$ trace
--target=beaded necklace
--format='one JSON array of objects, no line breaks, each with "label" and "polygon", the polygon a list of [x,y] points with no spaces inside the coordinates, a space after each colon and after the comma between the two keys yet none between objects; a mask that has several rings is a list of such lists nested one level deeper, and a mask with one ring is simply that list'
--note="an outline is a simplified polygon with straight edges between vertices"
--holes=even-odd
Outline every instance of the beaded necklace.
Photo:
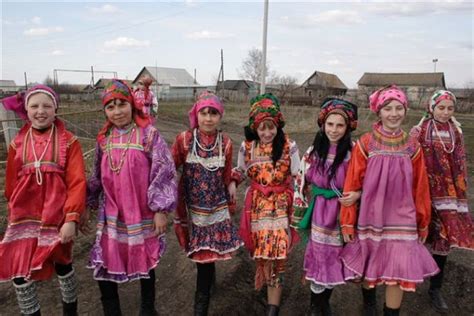
[{"label": "beaded necklace", "polygon": [[[198,162],[200,164],[207,170],[212,172],[216,171],[220,168],[223,157],[222,144],[222,132],[218,131],[215,142],[209,149],[200,144],[198,140],[197,133],[197,127],[193,131],[193,145],[192,149],[191,154]],[[206,152],[212,152],[219,145],[219,154],[217,163],[213,164],[205,163],[205,159],[200,156],[197,152],[197,147]]]},{"label": "beaded necklace", "polygon": [[35,160],[34,163],[36,181],[38,185],[42,185],[43,181],[42,174],[40,169],[41,163],[41,161],[44,157],[48,147],[51,142],[52,136],[54,132],[55,126],[56,125],[52,124],[51,131],[45,147],[39,159],[38,158],[36,154],[34,137],[32,133],[32,127],[29,128],[28,132],[31,144],[32,150],[33,155]]},{"label": "beaded necklace", "polygon": [[449,153],[453,153],[453,152],[455,148],[455,141],[454,132],[452,128],[452,125],[448,122],[450,121],[447,122],[449,126],[449,132],[451,140],[451,149],[449,150],[448,151],[444,143],[444,142],[441,137],[437,128],[437,125],[435,120],[433,120],[432,123],[434,126],[434,130],[437,137],[443,148],[444,152]]},{"label": "beaded necklace", "polygon": [[129,134],[125,149],[121,152],[120,158],[118,164],[119,165],[114,165],[114,163],[112,157],[112,151],[111,140],[113,132],[112,130],[110,134],[107,138],[106,150],[108,158],[108,163],[110,168],[113,173],[119,174],[124,163],[128,150],[129,150],[132,137],[135,130],[135,124],[132,124],[129,128],[124,134]]}]

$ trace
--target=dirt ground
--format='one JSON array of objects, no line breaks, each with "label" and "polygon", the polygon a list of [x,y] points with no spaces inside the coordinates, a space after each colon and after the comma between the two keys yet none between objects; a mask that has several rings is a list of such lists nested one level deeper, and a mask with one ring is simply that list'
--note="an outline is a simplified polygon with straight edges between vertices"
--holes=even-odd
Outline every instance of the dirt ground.
[{"label": "dirt ground", "polygon": [[[256,292],[253,287],[254,265],[246,252],[242,249],[233,260],[217,263],[216,291],[212,297],[209,311],[209,315],[263,315],[266,301],[265,291]],[[192,315],[196,273],[196,268],[179,247],[171,225],[167,235],[168,247],[162,260],[156,270],[156,307],[160,315]],[[474,252],[455,250],[449,257],[447,265],[443,292],[450,307],[449,315],[474,315]],[[302,271],[304,251],[304,245],[300,244],[293,250],[288,265],[285,281],[280,315],[304,315],[308,312],[310,292],[308,284],[302,284]],[[98,286],[92,278],[92,272],[85,268],[95,234],[78,236],[75,246],[75,267],[79,281],[79,315],[102,315]],[[362,299],[359,287],[353,283],[335,288],[331,301],[335,315],[361,315]],[[428,282],[424,282],[415,293],[406,293],[402,306],[401,315],[437,315],[430,306],[427,292]],[[39,283],[38,289],[43,315],[61,315],[61,303],[57,279]],[[137,315],[140,298],[139,282],[133,282],[119,286],[123,315]],[[0,287],[0,315],[18,315],[19,311],[16,302],[14,290],[11,284],[3,283]],[[178,131],[184,130],[186,125],[163,115],[158,122],[158,127],[167,141],[171,143]],[[242,138],[242,128],[235,124],[225,123],[222,128],[229,133],[234,142],[234,157]],[[312,140],[314,133],[299,133],[290,135],[299,143],[300,151],[304,151]],[[378,308],[381,315],[384,300],[383,287],[378,287]],[[243,191],[240,187],[240,197],[239,201],[243,201]],[[238,214],[234,220],[238,223]]]}]

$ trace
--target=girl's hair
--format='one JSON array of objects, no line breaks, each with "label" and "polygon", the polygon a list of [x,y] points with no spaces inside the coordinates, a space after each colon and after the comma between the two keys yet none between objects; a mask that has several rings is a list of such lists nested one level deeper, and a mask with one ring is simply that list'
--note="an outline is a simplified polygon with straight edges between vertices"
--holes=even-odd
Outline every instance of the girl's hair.
[{"label": "girl's hair", "polygon": [[199,110],[199,112],[201,112],[207,109],[209,114],[216,115],[214,114],[218,114],[220,115],[219,111],[216,109],[212,107],[205,107]]},{"label": "girl's hair", "polygon": [[[277,127],[277,132],[273,140],[272,145],[272,160],[274,164],[281,158],[283,152],[283,148],[285,143],[285,135],[283,130],[281,127]],[[258,141],[260,140],[257,132],[252,129],[248,126],[244,126],[244,131],[245,137],[247,141]]]},{"label": "girl's hair", "polygon": [[[317,153],[318,159],[317,169],[323,172],[330,146],[330,142],[326,134],[322,127],[316,134],[313,143],[313,148],[309,156],[312,157],[314,153]],[[329,170],[329,181],[335,177],[337,169],[342,163],[346,157],[348,152],[351,151],[352,147],[351,135],[350,128],[348,127],[343,137],[338,142],[336,151],[336,155],[332,164]]]}]

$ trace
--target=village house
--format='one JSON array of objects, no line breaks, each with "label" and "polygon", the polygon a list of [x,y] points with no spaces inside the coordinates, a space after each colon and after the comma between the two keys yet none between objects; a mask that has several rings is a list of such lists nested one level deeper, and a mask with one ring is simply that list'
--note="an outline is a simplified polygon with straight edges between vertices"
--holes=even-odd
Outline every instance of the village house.
[{"label": "village house", "polygon": [[344,96],[348,89],[346,85],[341,81],[337,75],[318,71],[315,71],[302,85],[304,92],[306,96],[312,97],[312,104],[317,105],[321,103],[323,99],[329,96]]},{"label": "village house", "polygon": [[446,89],[444,73],[440,72],[441,73],[364,73],[358,82],[358,90],[357,101],[361,104],[368,104],[368,96],[374,91],[382,87],[392,84],[396,85],[403,89],[406,92],[411,108],[425,109],[429,99],[433,92],[439,89]]}]

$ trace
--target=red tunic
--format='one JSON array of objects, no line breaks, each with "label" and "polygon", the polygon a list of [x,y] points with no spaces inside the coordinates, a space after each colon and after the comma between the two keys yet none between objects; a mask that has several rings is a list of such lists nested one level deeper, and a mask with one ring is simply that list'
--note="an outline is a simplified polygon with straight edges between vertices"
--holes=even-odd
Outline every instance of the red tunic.
[{"label": "red tunic", "polygon": [[[81,214],[85,208],[86,183],[81,147],[75,136],[65,129],[63,122],[57,119],[54,123],[55,128],[52,134],[50,128],[42,133],[32,128],[30,124],[26,124],[12,142],[9,148],[6,175],[5,196],[8,201],[8,226],[3,239],[0,244],[0,256],[2,260],[0,267],[0,281],[5,281],[18,277],[23,277],[28,279],[39,280],[50,278],[54,269],[54,263],[69,264],[72,260],[72,242],[65,244],[60,243],[59,230],[64,223],[72,221],[78,222]],[[40,167],[42,179],[42,185],[38,185],[38,176],[34,166],[35,158],[32,150],[33,144],[37,158],[41,160]],[[40,158],[44,151],[44,157]]]}]

